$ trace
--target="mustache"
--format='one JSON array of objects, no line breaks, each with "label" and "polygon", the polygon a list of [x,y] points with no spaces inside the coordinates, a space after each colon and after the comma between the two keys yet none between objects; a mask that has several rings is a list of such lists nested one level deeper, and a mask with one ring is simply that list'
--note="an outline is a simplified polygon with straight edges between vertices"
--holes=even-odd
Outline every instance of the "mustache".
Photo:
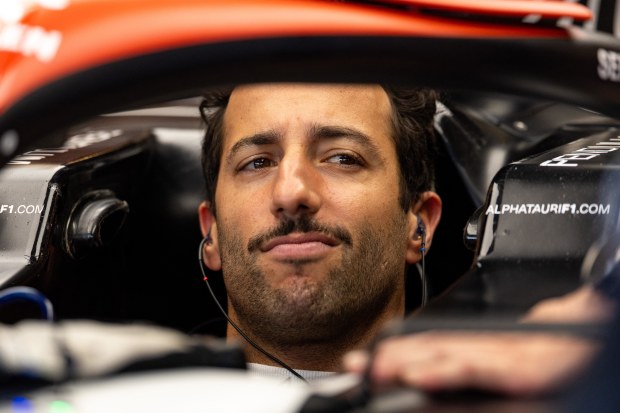
[{"label": "mustache", "polygon": [[304,233],[313,232],[317,232],[325,234],[338,240],[345,245],[352,245],[352,237],[349,231],[342,227],[338,226],[333,226],[322,224],[311,218],[306,215],[303,215],[295,219],[287,218],[283,220],[275,227],[263,233],[257,235],[251,238],[248,243],[248,251],[253,252],[259,249],[262,244],[268,242],[274,238],[288,235],[294,232]]}]

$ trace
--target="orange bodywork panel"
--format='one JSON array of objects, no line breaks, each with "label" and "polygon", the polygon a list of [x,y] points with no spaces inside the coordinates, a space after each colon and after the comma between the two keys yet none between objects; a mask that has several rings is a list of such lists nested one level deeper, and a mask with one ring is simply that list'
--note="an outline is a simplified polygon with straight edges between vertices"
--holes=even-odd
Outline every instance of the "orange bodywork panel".
[{"label": "orange bodywork panel", "polygon": [[515,17],[538,16],[543,19],[552,19],[569,18],[575,21],[586,21],[592,18],[592,13],[588,8],[580,4],[570,2],[563,0],[548,0],[544,1],[524,0],[470,0],[466,1],[460,0],[382,0],[382,3],[404,5],[414,8],[420,8],[428,10],[444,11],[448,12],[500,17]]},{"label": "orange bodywork panel", "polygon": [[[184,46],[251,39],[308,36],[380,36],[480,38],[564,38],[568,34],[561,28],[483,22],[434,16],[417,10],[402,11],[370,6],[322,1],[160,0],[58,0],[55,8],[31,5],[36,2],[23,0],[28,7],[19,21],[0,21],[0,114],[23,96],[49,82],[79,71],[131,57]],[[545,3],[548,10],[578,19],[586,19],[587,8],[571,3],[536,1],[510,1],[492,0],[498,6],[503,3],[509,5],[529,3],[533,10],[539,10]],[[411,3],[416,5],[450,7],[454,10],[463,11],[463,1],[385,0],[389,2]],[[478,10],[485,5],[484,14],[493,14],[488,1],[467,2]],[[496,15],[505,15],[504,7],[497,7]],[[528,15],[528,9],[521,7],[519,15]]]}]

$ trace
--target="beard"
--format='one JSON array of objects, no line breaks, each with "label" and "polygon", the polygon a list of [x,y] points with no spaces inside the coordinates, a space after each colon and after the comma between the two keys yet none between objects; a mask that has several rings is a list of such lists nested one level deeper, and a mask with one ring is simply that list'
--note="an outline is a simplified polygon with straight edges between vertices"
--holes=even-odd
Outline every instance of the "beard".
[{"label": "beard", "polygon": [[[382,315],[395,294],[404,294],[405,263],[403,246],[406,241],[405,224],[406,220],[404,212],[401,217],[395,218],[378,231],[366,226],[358,232],[360,240],[354,243],[348,230],[338,226],[327,226],[303,216],[295,220],[284,220],[276,228],[250,239],[245,249],[239,234],[229,228],[218,227],[223,273],[230,305],[238,316],[238,322],[246,332],[259,339],[277,346],[309,345],[314,343],[348,341],[363,333],[374,320]],[[269,284],[268,277],[257,263],[259,245],[266,240],[296,232],[311,232],[324,233],[341,241],[342,254],[339,263],[330,267],[316,270],[326,272],[326,276],[309,274],[304,268],[304,260],[287,262],[296,273],[294,281],[278,288]]]}]

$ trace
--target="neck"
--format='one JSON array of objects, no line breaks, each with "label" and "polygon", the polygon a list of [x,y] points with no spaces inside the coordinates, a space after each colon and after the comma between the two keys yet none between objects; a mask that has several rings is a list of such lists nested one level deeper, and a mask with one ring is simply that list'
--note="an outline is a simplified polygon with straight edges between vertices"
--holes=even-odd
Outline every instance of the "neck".
[{"label": "neck", "polygon": [[[341,362],[343,357],[347,352],[357,349],[367,348],[373,339],[386,323],[394,319],[402,319],[404,312],[404,298],[387,305],[384,311],[372,320],[362,320],[349,332],[339,337],[321,341],[315,341],[306,343],[284,344],[275,344],[261,338],[260,333],[245,327],[244,323],[239,319],[233,309],[229,306],[229,316],[242,330],[248,336],[268,353],[276,357],[294,369],[336,372],[342,370]],[[245,346],[245,354],[247,362],[275,366],[280,365],[253,347],[229,324],[227,328],[227,341],[232,342],[239,342]]]},{"label": "neck", "polygon": [[[274,348],[266,343],[258,343],[265,351],[279,359],[293,369],[302,370],[308,370],[334,372],[341,370],[340,360],[346,352],[340,345],[338,348],[330,347],[328,350],[323,344],[311,344]],[[248,344],[245,348],[245,354],[247,362],[275,366],[281,366],[281,365],[263,354],[252,346]],[[234,340],[242,340],[244,339],[229,330],[230,338]]]}]

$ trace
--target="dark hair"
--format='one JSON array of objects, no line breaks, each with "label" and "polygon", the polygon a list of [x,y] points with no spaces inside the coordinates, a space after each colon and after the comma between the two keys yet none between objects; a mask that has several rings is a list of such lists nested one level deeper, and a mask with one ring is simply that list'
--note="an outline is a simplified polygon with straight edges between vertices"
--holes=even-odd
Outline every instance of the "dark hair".
[{"label": "dark hair", "polygon": [[[392,106],[392,122],[393,136],[400,168],[400,205],[406,211],[422,192],[432,189],[434,182],[434,162],[436,150],[433,121],[436,108],[436,91],[423,88],[403,88],[383,85]],[[200,105],[201,116],[207,125],[202,148],[202,164],[206,187],[206,198],[210,201],[214,200],[223,147],[224,126],[223,117],[233,88],[216,90],[206,93]],[[215,215],[215,205],[212,201],[211,210]]]},{"label": "dark hair", "polygon": [[422,88],[405,88],[382,85],[390,100],[392,107],[392,131],[401,173],[400,178],[400,201],[402,208],[406,211],[422,192],[430,190],[434,188],[435,171],[436,146],[434,128],[434,117],[436,110],[437,93],[433,90]]}]

